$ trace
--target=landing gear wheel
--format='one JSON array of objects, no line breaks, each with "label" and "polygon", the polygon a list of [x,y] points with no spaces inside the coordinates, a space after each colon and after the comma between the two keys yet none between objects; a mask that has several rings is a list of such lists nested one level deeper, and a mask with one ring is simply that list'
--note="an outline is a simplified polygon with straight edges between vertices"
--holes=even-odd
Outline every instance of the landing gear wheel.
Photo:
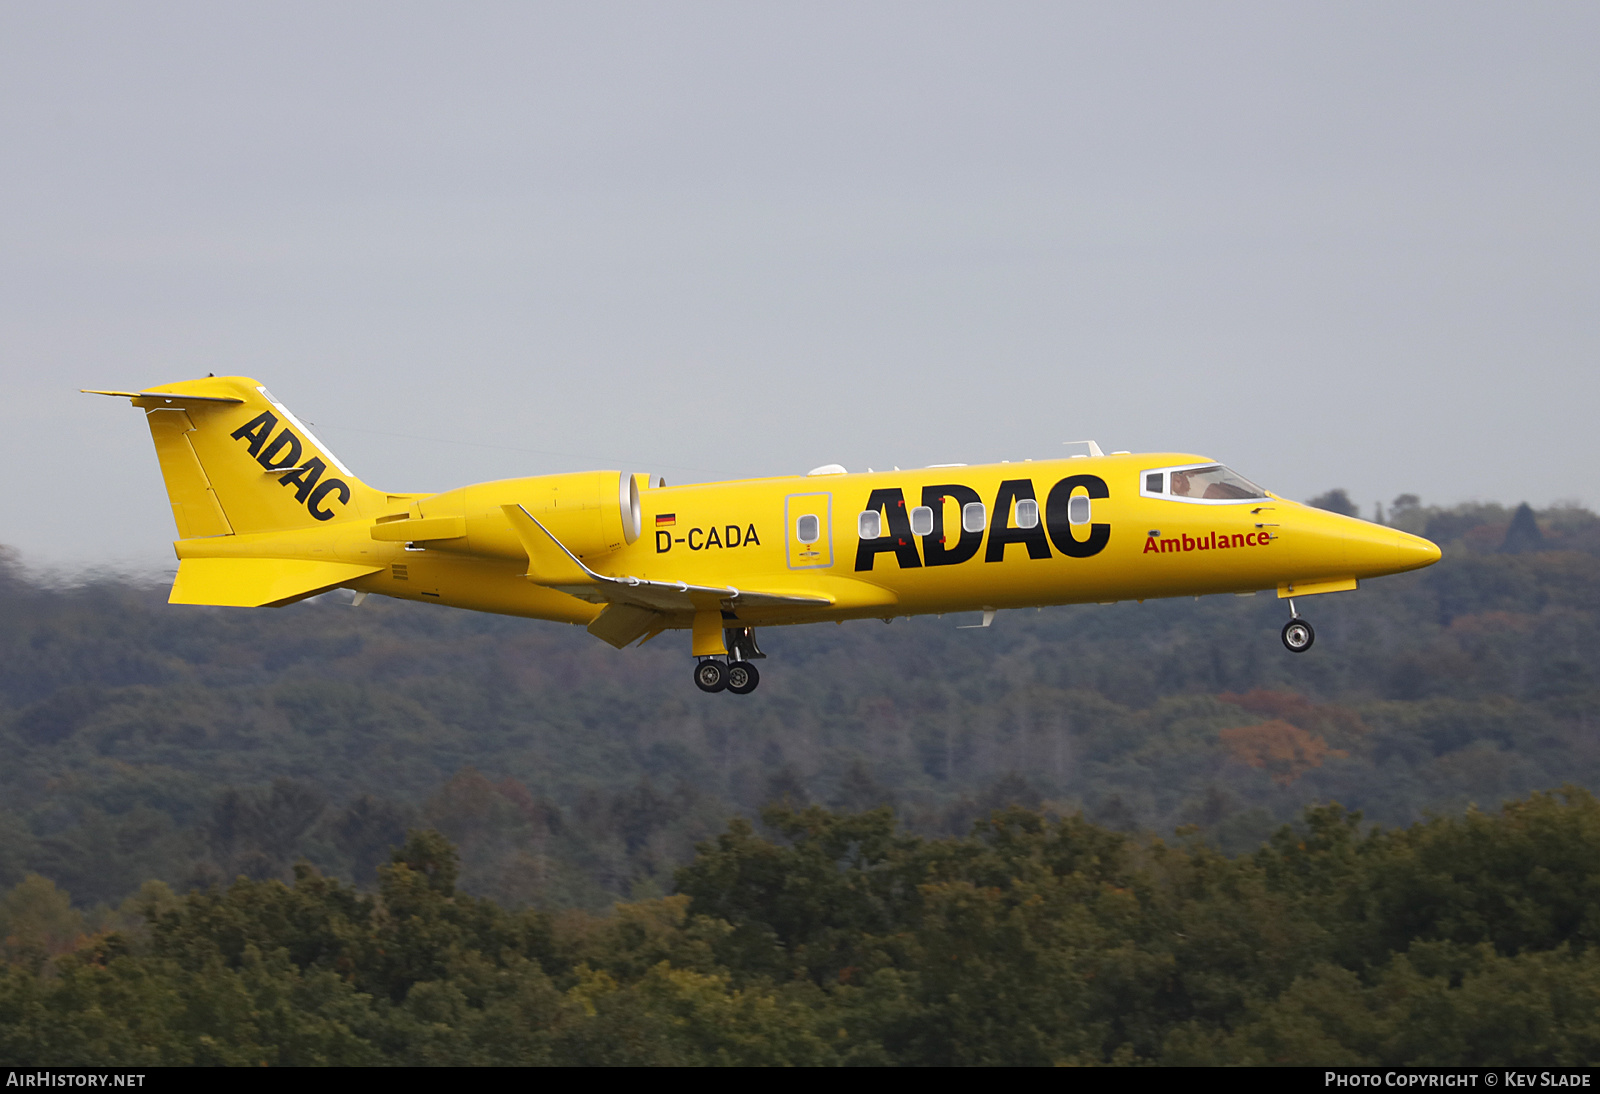
[{"label": "landing gear wheel", "polygon": [[731,693],[743,695],[753,692],[759,684],[760,676],[755,666],[747,662],[737,661],[727,665],[727,688]]},{"label": "landing gear wheel", "polygon": [[1294,653],[1303,653],[1311,647],[1315,639],[1315,634],[1311,625],[1303,619],[1296,618],[1291,620],[1282,628],[1281,637],[1285,648]]},{"label": "landing gear wheel", "polygon": [[722,691],[729,686],[727,667],[721,661],[707,660],[697,664],[694,670],[694,680],[697,687],[704,692],[713,693]]}]

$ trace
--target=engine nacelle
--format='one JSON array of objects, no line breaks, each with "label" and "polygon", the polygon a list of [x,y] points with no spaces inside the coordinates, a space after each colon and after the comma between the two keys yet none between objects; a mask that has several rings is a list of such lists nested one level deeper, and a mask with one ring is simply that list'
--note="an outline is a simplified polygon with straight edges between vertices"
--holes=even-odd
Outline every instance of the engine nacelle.
[{"label": "engine nacelle", "polygon": [[[520,504],[574,554],[588,562],[635,542],[642,531],[640,493],[648,487],[649,475],[630,475],[614,471],[597,471],[502,480],[470,486],[421,500],[412,505],[408,518],[425,522],[424,527],[463,532],[448,538],[411,540],[429,550],[458,551],[520,559],[527,555],[500,507]],[[379,525],[383,539],[402,538],[408,521],[397,521],[390,525]],[[447,518],[465,518],[460,526]]]}]

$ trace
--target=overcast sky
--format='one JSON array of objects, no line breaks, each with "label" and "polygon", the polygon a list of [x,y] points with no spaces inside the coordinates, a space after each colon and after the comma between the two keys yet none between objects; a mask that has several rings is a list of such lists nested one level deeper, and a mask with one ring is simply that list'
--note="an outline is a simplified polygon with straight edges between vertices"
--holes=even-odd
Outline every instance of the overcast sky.
[{"label": "overcast sky", "polygon": [[1441,504],[1470,499],[1598,504],[1600,373],[1600,4],[862,3],[76,4],[0,2],[0,456],[6,469],[0,537],[34,567],[171,570],[173,526],[143,416],[123,402],[74,394],[79,387],[138,387],[213,373],[258,376],[371,485],[434,491],[484,479],[601,467],[653,472],[675,482],[789,473],[836,461],[852,469],[1050,457],[1081,437],[1111,449],[1199,451],[1292,498],[1343,485],[1364,507],[1406,491]]}]

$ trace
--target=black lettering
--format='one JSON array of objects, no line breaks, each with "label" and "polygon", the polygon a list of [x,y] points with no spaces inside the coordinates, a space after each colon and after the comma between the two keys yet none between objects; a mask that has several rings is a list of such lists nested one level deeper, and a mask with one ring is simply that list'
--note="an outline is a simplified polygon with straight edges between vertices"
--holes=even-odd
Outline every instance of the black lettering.
[{"label": "black lettering", "polygon": [[330,492],[338,492],[340,504],[349,502],[351,493],[346,483],[338,478],[330,478],[325,480],[310,493],[307,505],[309,511],[314,518],[320,521],[331,520],[335,514],[331,511],[319,508],[321,502]]},{"label": "black lettering", "polygon": [[[301,441],[286,427],[257,457],[257,462],[269,470],[296,466],[302,454]],[[273,463],[274,457],[287,447],[288,451],[283,459]]]},{"label": "black lettering", "polygon": [[1000,485],[993,510],[993,516],[985,558],[986,562],[1003,562],[1005,546],[1018,542],[1026,545],[1029,557],[1038,560],[1052,558],[1044,527],[1040,523],[1031,528],[1007,527],[1013,503],[1020,500],[1036,500],[1031,480],[1004,480]]},{"label": "black lettering", "polygon": [[705,544],[696,544],[694,538],[696,533],[704,534],[703,530],[699,528],[692,528],[688,534],[688,544],[691,550],[696,551],[701,550]]},{"label": "black lettering", "polygon": [[722,547],[723,544],[715,525],[710,530],[704,545],[708,550],[711,546]]},{"label": "black lettering", "polygon": [[327,466],[318,457],[313,457],[301,468],[284,474],[280,479],[280,485],[288,486],[292,485],[296,486],[296,500],[304,504],[311,490],[316,486]]},{"label": "black lettering", "polygon": [[656,549],[658,553],[665,553],[670,550],[672,543],[672,538],[669,532],[663,531],[656,531]]},{"label": "black lettering", "polygon": [[249,439],[248,452],[253,457],[257,456],[264,442],[278,423],[276,416],[269,411],[261,414],[231,434],[233,439]]},{"label": "black lettering", "polygon": [[741,540],[740,529],[735,525],[727,525],[724,530],[724,541],[727,547],[737,547],[741,545]]},{"label": "black lettering", "polygon": [[983,531],[967,532],[963,529],[956,545],[949,547],[945,544],[944,514],[945,510],[944,499],[948,497],[955,501],[958,513],[964,505],[980,501],[979,493],[968,487],[956,484],[923,487],[921,504],[933,509],[934,521],[932,531],[923,538],[923,552],[927,566],[951,565],[967,561],[976,555],[983,541]]},{"label": "black lettering", "polygon": [[910,528],[902,490],[896,487],[871,491],[865,511],[883,510],[888,535],[872,540],[859,540],[855,566],[856,571],[872,571],[876,555],[883,552],[893,552],[901,569],[920,568],[922,564]]},{"label": "black lettering", "polygon": [[744,533],[743,544],[749,546],[759,546],[760,542],[753,524],[750,524]]},{"label": "black lettering", "polygon": [[1105,523],[1091,523],[1089,537],[1083,541],[1076,540],[1068,518],[1069,500],[1074,490],[1081,487],[1091,499],[1109,498],[1109,490],[1103,479],[1093,475],[1083,474],[1066,477],[1052,487],[1045,506],[1045,522],[1051,543],[1063,554],[1075,558],[1091,557],[1101,552],[1109,541],[1111,526]]}]

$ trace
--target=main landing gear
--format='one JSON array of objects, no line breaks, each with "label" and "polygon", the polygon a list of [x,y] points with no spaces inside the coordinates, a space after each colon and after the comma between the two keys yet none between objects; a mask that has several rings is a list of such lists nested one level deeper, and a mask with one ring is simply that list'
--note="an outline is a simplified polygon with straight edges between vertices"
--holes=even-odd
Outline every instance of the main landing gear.
[{"label": "main landing gear", "polygon": [[1310,649],[1315,639],[1315,632],[1311,625],[1299,616],[1291,597],[1289,604],[1292,618],[1282,629],[1281,638],[1285,648],[1294,653],[1302,653]]},{"label": "main landing gear", "polygon": [[728,651],[726,661],[711,656],[700,658],[694,669],[694,682],[700,690],[710,693],[725,691],[741,695],[752,693],[759,684],[760,675],[752,660],[766,657],[755,644],[752,627],[724,628],[724,644]]}]

